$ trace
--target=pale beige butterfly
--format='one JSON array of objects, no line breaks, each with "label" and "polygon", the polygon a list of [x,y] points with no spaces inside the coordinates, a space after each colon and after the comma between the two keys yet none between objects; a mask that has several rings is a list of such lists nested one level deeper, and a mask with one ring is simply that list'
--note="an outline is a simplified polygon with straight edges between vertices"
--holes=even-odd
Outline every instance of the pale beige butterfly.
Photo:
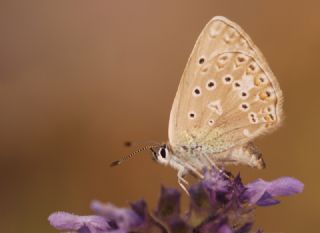
[{"label": "pale beige butterfly", "polygon": [[262,54],[249,37],[237,24],[221,16],[217,16],[210,20],[201,33],[190,56],[179,85],[170,114],[169,127],[169,142],[161,145],[147,146],[111,164],[116,165],[129,158],[139,151],[146,149],[152,149],[155,160],[162,164],[171,166],[178,171],[178,183],[187,193],[184,176],[190,172],[202,178],[203,168],[214,166],[222,166],[230,164],[243,164],[262,169],[265,165],[260,153],[251,140],[262,134],[270,132],[281,124],[282,116],[282,93],[276,78],[273,74]]}]

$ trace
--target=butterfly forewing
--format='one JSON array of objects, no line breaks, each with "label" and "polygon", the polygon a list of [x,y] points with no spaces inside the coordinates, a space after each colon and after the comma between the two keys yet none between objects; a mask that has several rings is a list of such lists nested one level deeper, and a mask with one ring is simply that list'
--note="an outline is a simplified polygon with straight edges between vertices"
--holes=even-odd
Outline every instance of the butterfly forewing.
[{"label": "butterfly forewing", "polygon": [[214,17],[206,26],[201,33],[192,52],[180,82],[170,115],[169,130],[169,141],[172,146],[193,145],[200,145],[207,149],[209,153],[216,153],[224,151],[236,145],[243,145],[262,133],[268,132],[279,125],[281,118],[281,107],[282,97],[280,87],[261,53],[248,36],[238,25],[222,17]]}]

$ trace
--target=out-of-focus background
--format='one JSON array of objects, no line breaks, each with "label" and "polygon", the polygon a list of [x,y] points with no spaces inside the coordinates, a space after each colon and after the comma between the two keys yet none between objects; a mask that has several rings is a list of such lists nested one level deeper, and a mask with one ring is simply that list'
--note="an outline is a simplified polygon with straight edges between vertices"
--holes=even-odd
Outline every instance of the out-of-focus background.
[{"label": "out-of-focus background", "polygon": [[275,0],[261,1],[206,0],[202,1],[177,0],[157,1],[144,0],[126,1],[113,0],[103,1],[21,1],[9,0],[0,2],[0,217],[1,232],[56,232],[47,222],[48,215],[55,210],[64,210],[80,214],[89,214],[89,204],[92,199],[112,202],[125,207],[129,202],[144,198],[155,207],[161,184],[176,187],[176,174],[173,170],[154,163],[147,152],[119,167],[110,170],[108,163],[136,148],[124,148],[123,141],[132,140],[143,146],[148,140],[167,141],[167,127],[170,108],[184,67],[195,41],[205,24],[215,15],[223,15],[235,21],[245,29],[266,56],[284,91],[286,119],[283,127],[271,135],[258,139],[257,143],[263,152],[268,168],[263,171],[242,167],[232,168],[236,172],[240,170],[245,181],[257,178],[272,179],[285,175],[297,177],[305,183],[304,194],[284,199],[281,205],[257,210],[257,226],[263,227],[266,232],[318,232],[320,197],[319,176],[320,148],[319,144],[320,120],[319,100],[320,96],[319,56],[320,48],[320,26],[319,1],[279,1]]}]

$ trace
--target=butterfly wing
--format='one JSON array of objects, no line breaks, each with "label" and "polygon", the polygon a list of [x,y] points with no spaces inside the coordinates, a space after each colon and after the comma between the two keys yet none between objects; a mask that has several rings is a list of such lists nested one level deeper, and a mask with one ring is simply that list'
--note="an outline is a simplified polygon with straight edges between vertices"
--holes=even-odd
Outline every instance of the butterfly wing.
[{"label": "butterfly wing", "polygon": [[282,109],[282,93],[276,79],[262,54],[249,37],[238,25],[223,17],[215,17],[205,26],[198,39],[186,66],[175,97],[170,115],[169,128],[169,142],[173,147],[187,145],[203,146],[210,153],[217,153],[225,151],[232,147],[245,144],[261,134],[269,132],[280,125]]},{"label": "butterfly wing", "polygon": [[214,154],[214,160],[216,165],[223,165],[221,166],[230,165],[237,165],[242,164],[261,169],[265,168],[265,163],[262,157],[262,155],[258,148],[251,142],[250,142],[243,145],[234,147],[232,149],[219,153]]}]

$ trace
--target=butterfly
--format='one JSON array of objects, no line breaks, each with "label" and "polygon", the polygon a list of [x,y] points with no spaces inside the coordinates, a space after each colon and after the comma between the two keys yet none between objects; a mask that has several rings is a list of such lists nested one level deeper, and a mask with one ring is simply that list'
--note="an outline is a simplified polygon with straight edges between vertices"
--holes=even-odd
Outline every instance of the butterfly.
[{"label": "butterfly", "polygon": [[282,93],[277,80],[260,51],[243,29],[235,23],[222,16],[216,16],[209,21],[202,31],[195,44],[184,71],[170,112],[169,129],[169,139],[167,143],[148,146],[144,147],[121,159],[112,163],[113,167],[130,158],[135,154],[148,148],[152,151],[154,159],[161,164],[170,166],[177,170],[178,182],[182,189],[188,193],[186,186],[188,182],[184,178],[189,172],[203,179],[203,168],[242,164],[261,169],[265,167],[261,154],[252,141],[259,136],[271,132],[281,125],[282,117],[282,104],[283,100]]}]

